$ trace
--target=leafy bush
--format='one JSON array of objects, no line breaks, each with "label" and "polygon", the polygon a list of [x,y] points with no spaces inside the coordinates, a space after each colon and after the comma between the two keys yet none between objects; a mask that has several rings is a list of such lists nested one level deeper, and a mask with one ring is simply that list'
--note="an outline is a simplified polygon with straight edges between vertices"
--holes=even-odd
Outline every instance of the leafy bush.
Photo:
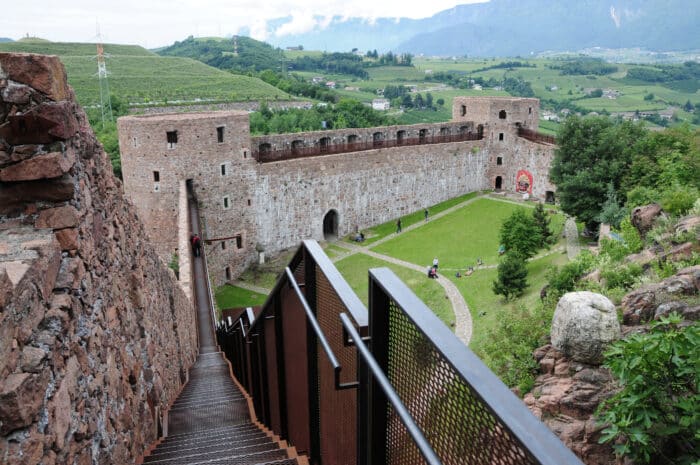
[{"label": "leafy bush", "polygon": [[635,283],[643,271],[642,267],[638,264],[632,263],[627,265],[621,265],[604,268],[601,272],[601,277],[605,280],[607,289],[613,289],[617,288],[626,290],[631,288]]},{"label": "leafy bush", "polygon": [[695,202],[699,197],[697,189],[691,187],[676,185],[662,193],[661,204],[663,209],[671,214],[680,215],[687,213],[691,209],[692,209]]},{"label": "leafy bush", "polygon": [[633,209],[637,207],[659,202],[660,198],[659,192],[650,188],[642,186],[638,186],[627,192],[627,202],[626,204],[629,209]]},{"label": "leafy bush", "polygon": [[628,249],[630,254],[636,253],[640,252],[643,248],[643,242],[640,235],[638,231],[631,222],[630,218],[625,218],[620,225],[620,234],[626,245]]},{"label": "leafy bush", "polygon": [[660,463],[689,464],[700,455],[700,338],[700,325],[682,326],[680,317],[675,313],[652,324],[649,334],[635,334],[612,345],[605,355],[605,364],[617,379],[622,389],[618,393],[601,404],[598,410],[598,418],[607,425],[599,442],[613,442],[617,454],[630,456],[636,463]]},{"label": "leafy bush", "polygon": [[589,272],[594,268],[595,258],[589,251],[582,251],[575,259],[567,263],[559,270],[553,268],[548,272],[549,292],[555,299],[567,292],[571,292],[575,289],[577,281],[585,274]]},{"label": "leafy bush", "polygon": [[547,342],[556,300],[549,300],[545,303],[537,305],[534,309],[529,310],[523,306],[503,319],[500,325],[491,330],[483,345],[477,354],[502,381],[509,387],[518,387],[523,394],[531,390],[536,376],[538,366],[532,355],[533,350]]}]

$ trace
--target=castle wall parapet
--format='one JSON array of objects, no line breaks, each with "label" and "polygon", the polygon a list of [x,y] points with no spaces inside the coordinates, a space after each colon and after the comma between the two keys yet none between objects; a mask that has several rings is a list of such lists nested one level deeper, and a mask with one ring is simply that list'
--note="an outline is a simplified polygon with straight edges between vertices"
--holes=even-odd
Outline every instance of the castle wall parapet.
[{"label": "castle wall parapet", "polygon": [[260,162],[276,161],[322,155],[354,152],[381,148],[478,140],[482,138],[473,122],[456,122],[389,126],[381,127],[359,128],[260,136],[252,137],[251,142],[253,157]]}]

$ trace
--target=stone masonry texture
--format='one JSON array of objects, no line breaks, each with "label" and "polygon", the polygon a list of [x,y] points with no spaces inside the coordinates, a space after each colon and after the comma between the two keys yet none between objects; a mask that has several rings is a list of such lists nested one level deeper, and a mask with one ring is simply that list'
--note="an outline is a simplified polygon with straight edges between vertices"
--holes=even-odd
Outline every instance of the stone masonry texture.
[{"label": "stone masonry texture", "polygon": [[113,176],[110,162],[89,127],[86,116],[76,103],[72,89],[67,85],[65,70],[57,57],[26,54],[0,54],[0,462],[4,464],[134,464],[156,437],[162,414],[180,390],[197,352],[195,320],[192,304],[153,248],[132,204],[125,199],[120,181]]},{"label": "stone masonry texture", "polygon": [[[137,208],[162,258],[168,262],[177,247],[177,187],[179,182],[189,179],[199,201],[210,275],[216,286],[234,278],[257,259],[260,251],[271,254],[296,245],[303,239],[324,239],[324,218],[334,217],[332,233],[342,236],[472,191],[496,188],[498,181],[504,191],[516,191],[518,173],[525,171],[532,175],[532,196],[543,200],[556,190],[547,177],[555,146],[518,137],[519,129],[538,130],[539,101],[535,99],[496,97],[456,97],[453,104],[453,120],[448,123],[337,130],[250,137],[247,113],[239,111],[167,114],[123,117],[118,120],[125,191]],[[277,155],[299,147],[302,151],[355,143],[370,143],[377,138],[384,143],[382,147],[340,153],[286,158]],[[396,144],[399,139],[416,141],[423,133],[427,138],[468,133],[484,135],[480,140],[423,144]],[[177,143],[168,145],[168,137],[176,133]],[[265,151],[272,153],[271,161],[260,156]],[[219,141],[218,128],[223,128],[223,141]]]}]

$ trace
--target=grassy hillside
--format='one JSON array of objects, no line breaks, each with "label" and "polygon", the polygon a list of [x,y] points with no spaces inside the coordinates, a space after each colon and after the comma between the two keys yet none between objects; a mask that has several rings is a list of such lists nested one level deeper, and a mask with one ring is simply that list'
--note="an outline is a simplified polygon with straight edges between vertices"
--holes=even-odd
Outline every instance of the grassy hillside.
[{"label": "grassy hillside", "polygon": [[[48,42],[50,41],[21,40],[16,42],[4,43],[0,46],[0,52],[20,52],[66,56],[64,55],[93,57],[97,54],[96,44],[92,43]],[[139,56],[156,55],[142,46],[135,45],[104,44],[104,50],[106,54],[115,55]]]},{"label": "grassy hillside", "polygon": [[[199,101],[240,101],[260,99],[290,99],[286,93],[256,78],[230,74],[192,59],[175,57],[161,57],[139,46],[105,44],[104,49],[107,59],[110,93],[125,102],[147,105]],[[0,51],[37,53],[59,55],[66,68],[70,84],[74,87],[78,100],[82,105],[89,106],[99,102],[99,87],[97,78],[96,50],[95,44],[75,43],[37,43],[15,42],[0,44]]]},{"label": "grassy hillside", "polygon": [[196,38],[191,36],[180,42],[176,42],[172,45],[159,50],[160,55],[192,58],[220,69],[243,71],[253,70],[260,71],[267,69],[277,70],[281,68],[286,59],[284,55],[280,49],[276,49],[266,43],[255,40],[248,37],[239,36],[234,39],[226,39],[214,37]]}]

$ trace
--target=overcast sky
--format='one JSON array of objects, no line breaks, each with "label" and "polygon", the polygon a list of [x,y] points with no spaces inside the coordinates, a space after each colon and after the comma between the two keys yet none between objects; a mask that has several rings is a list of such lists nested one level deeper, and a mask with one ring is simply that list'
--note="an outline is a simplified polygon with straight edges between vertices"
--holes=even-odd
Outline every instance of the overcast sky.
[{"label": "overcast sky", "polygon": [[[138,44],[150,48],[167,45],[190,36],[224,36],[238,33],[241,28],[249,27],[253,38],[269,41],[272,34],[267,24],[268,20],[289,16],[295,19],[278,33],[298,33],[308,31],[317,24],[323,27],[331,16],[372,18],[381,17],[395,17],[424,18],[459,4],[472,3],[485,0],[349,0],[163,0],[4,0],[0,18],[0,37],[8,37],[16,40],[28,34],[54,41],[92,42],[96,40],[98,22],[104,43]],[[314,15],[327,19],[315,20]]]}]

